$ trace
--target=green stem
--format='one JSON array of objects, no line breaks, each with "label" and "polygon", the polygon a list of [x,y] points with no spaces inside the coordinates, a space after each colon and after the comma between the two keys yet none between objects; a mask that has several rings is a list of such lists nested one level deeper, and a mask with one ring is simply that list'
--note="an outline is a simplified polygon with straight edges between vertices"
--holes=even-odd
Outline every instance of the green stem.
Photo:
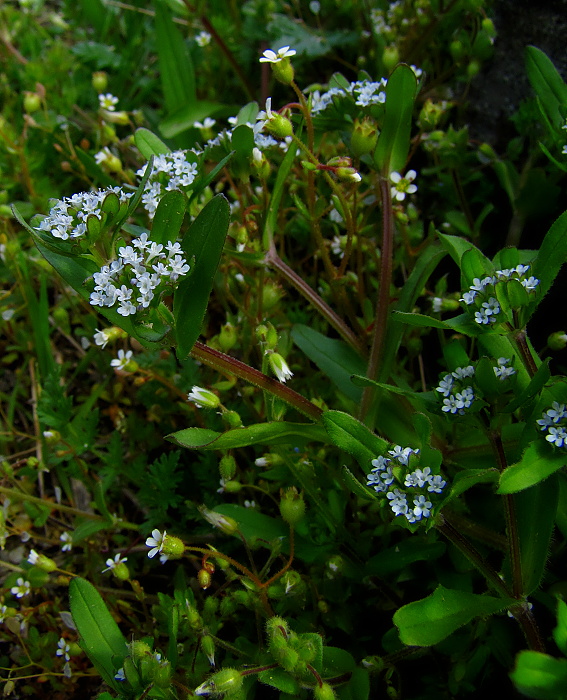
[{"label": "green stem", "polygon": [[531,379],[534,376],[537,370],[537,366],[529,347],[525,330],[514,331],[512,335],[512,339],[518,350],[523,363]]},{"label": "green stem", "polygon": [[[390,290],[392,275],[394,224],[390,185],[385,178],[381,178],[380,183],[383,220],[383,229],[380,266],[380,283],[375,314],[371,349],[366,376],[374,381],[378,377],[386,333],[390,301]],[[359,417],[364,420],[368,414],[373,401],[375,391],[374,387],[369,386],[364,389]]]},{"label": "green stem", "polygon": [[303,396],[280,382],[267,376],[261,372],[238,360],[207,346],[200,342],[196,342],[191,352],[192,356],[209,366],[221,372],[231,374],[273,394],[313,420],[318,421],[321,417],[323,411]]},{"label": "green stem", "polygon": [[[504,508],[506,524],[506,533],[508,544],[508,552],[512,574],[512,582],[513,594],[515,598],[522,598],[523,592],[522,569],[519,536],[515,505],[513,494],[503,495]],[[496,454],[499,470],[502,472],[507,466],[507,462],[500,434],[495,431],[489,431],[489,438]]]}]

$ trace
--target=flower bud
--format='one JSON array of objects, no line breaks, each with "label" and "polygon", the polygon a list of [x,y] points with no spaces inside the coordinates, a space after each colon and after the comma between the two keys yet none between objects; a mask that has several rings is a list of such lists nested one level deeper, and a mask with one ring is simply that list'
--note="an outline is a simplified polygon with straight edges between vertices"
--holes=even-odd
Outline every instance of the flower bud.
[{"label": "flower bud", "polygon": [[222,415],[223,420],[227,423],[230,428],[237,428],[242,426],[242,420],[239,414],[235,411],[224,411]]},{"label": "flower bud", "polygon": [[207,509],[206,506],[200,506],[199,510],[201,514],[207,522],[221,530],[226,534],[232,535],[238,531],[238,524],[234,519],[211,510]]},{"label": "flower bud", "polygon": [[306,508],[303,496],[295,487],[291,487],[284,490],[280,489],[280,502],[279,506],[281,515],[284,521],[288,523],[290,526],[295,527],[304,518]]},{"label": "flower bud", "polygon": [[198,408],[217,408],[220,404],[220,400],[218,396],[212,392],[206,389],[197,386],[193,386],[187,397],[189,401],[193,402]]},{"label": "flower bud", "polygon": [[121,562],[112,568],[112,573],[117,579],[122,581],[126,581],[130,579],[130,575],[128,567],[125,563]]},{"label": "flower bud", "polygon": [[268,359],[270,367],[280,382],[284,383],[293,376],[293,374],[283,357],[279,353],[269,352]]},{"label": "flower bud", "polygon": [[164,538],[161,553],[165,555],[170,559],[177,559],[182,557],[185,551],[185,546],[183,542],[180,538],[166,534]]},{"label": "flower bud", "polygon": [[221,478],[227,481],[232,479],[235,475],[237,467],[235,459],[232,455],[224,455],[221,459],[219,465],[219,470]]},{"label": "flower bud", "polygon": [[338,178],[343,180],[349,182],[357,183],[361,181],[361,175],[357,172],[355,168],[349,167],[345,167],[343,168],[339,168],[335,171]]},{"label": "flower bud", "polygon": [[240,672],[235,669],[228,668],[224,668],[195,689],[194,693],[201,696],[206,695],[218,696],[224,694],[229,697],[242,688],[243,678]]},{"label": "flower bud", "polygon": [[27,114],[31,114],[37,111],[41,108],[41,98],[37,93],[26,91],[24,94],[24,99],[23,103],[24,105],[24,109]]},{"label": "flower bud", "polygon": [[201,638],[200,642],[200,646],[201,650],[207,657],[211,666],[215,666],[215,646],[213,638],[208,634],[204,634]]},{"label": "flower bud", "polygon": [[293,135],[293,127],[291,121],[283,115],[276,113],[272,113],[270,117],[264,122],[264,130],[277,138],[284,139]]},{"label": "flower bud", "polygon": [[479,73],[481,69],[481,65],[479,61],[475,59],[472,59],[467,66],[466,72],[469,79],[474,78]]},{"label": "flower bud", "polygon": [[200,631],[203,627],[203,622],[201,617],[197,609],[189,605],[188,604],[187,613],[187,621],[190,628],[195,631]]},{"label": "flower bud", "polygon": [[130,655],[135,662],[139,661],[145,657],[152,654],[151,648],[147,643],[140,640],[134,640],[129,645]]},{"label": "flower bud", "polygon": [[252,155],[252,167],[253,169],[261,179],[267,179],[270,173],[271,167],[269,162],[260,149],[254,147]]},{"label": "flower bud", "polygon": [[390,72],[399,62],[399,53],[397,47],[386,47],[382,55],[382,60],[386,69]]},{"label": "flower bud", "polygon": [[107,74],[103,71],[97,71],[92,73],[92,83],[93,87],[97,92],[99,94],[103,93],[106,91],[108,84],[108,78]]},{"label": "flower bud", "polygon": [[205,590],[209,588],[212,582],[212,576],[210,571],[204,568],[203,568],[198,571],[197,578],[201,589]]},{"label": "flower bud", "polygon": [[271,64],[274,77],[280,82],[289,86],[293,81],[294,77],[294,70],[290,58],[284,58],[278,62]]},{"label": "flower bud", "polygon": [[567,345],[567,335],[564,331],[560,331],[551,334],[548,338],[547,344],[550,349],[556,351],[564,349]]},{"label": "flower bud", "polygon": [[378,134],[375,123],[371,120],[366,118],[361,121],[357,119],[354,123],[354,128],[351,137],[351,150],[356,157],[371,153],[375,150]]},{"label": "flower bud", "polygon": [[226,323],[221,329],[218,338],[219,345],[222,351],[226,353],[230,351],[234,347],[236,343],[238,338],[238,334],[236,329],[231,323]]},{"label": "flower bud", "polygon": [[50,558],[38,553],[32,549],[29,556],[27,561],[34,566],[43,571],[49,573],[57,569],[57,565],[54,560],[50,559]]},{"label": "flower bud", "polygon": [[316,686],[314,690],[314,700],[335,700],[336,696],[332,687],[327,683],[322,683],[322,686]]},{"label": "flower bud", "polygon": [[126,125],[130,123],[129,115],[126,111],[113,112],[105,110],[101,110],[102,115],[104,120],[111,123],[121,125]]},{"label": "flower bud", "polygon": [[266,282],[262,289],[262,307],[265,311],[269,311],[275,307],[279,303],[283,296],[283,290],[276,283]]}]

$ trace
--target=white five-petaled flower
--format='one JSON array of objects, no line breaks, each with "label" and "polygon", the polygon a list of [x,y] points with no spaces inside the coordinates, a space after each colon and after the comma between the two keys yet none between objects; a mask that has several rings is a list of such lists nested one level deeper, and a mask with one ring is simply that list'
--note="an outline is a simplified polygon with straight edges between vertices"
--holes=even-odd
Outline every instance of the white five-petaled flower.
[{"label": "white five-petaled flower", "polygon": [[199,47],[204,47],[208,45],[211,41],[212,37],[210,33],[205,31],[201,31],[200,33],[195,36],[195,41]]},{"label": "white five-petaled flower", "polygon": [[417,186],[411,183],[416,178],[417,174],[415,170],[409,170],[402,178],[401,174],[395,171],[390,174],[390,179],[394,184],[391,188],[391,196],[398,201],[404,201],[406,194],[414,194],[417,190]]},{"label": "white five-petaled flower", "polygon": [[100,94],[98,96],[100,107],[108,111],[115,111],[115,105],[119,102],[118,98],[114,96],[110,93]]},{"label": "white five-petaled flower", "polygon": [[133,351],[129,350],[125,352],[123,349],[119,349],[117,358],[111,360],[111,366],[119,370],[124,370],[131,359],[133,355]]},{"label": "white five-petaled flower", "polygon": [[290,369],[287,363],[282,356],[278,353],[269,353],[269,362],[273,372],[276,374],[277,378],[280,382],[284,383],[293,376],[293,372]]},{"label": "white five-petaled flower", "polygon": [[70,656],[69,654],[70,650],[70,646],[65,639],[61,637],[58,643],[58,648],[56,652],[56,656],[60,656],[64,657],[65,661],[70,661]]},{"label": "white five-petaled flower", "polygon": [[290,48],[290,46],[284,46],[279,49],[275,52],[269,49],[264,51],[262,57],[258,60],[261,62],[278,63],[286,58],[292,57],[296,54],[295,50]]},{"label": "white five-petaled flower", "polygon": [[117,553],[114,558],[115,559],[110,558],[106,560],[107,568],[103,569],[102,573],[113,570],[119,565],[127,561],[127,557],[122,557],[121,553]]},{"label": "white five-petaled flower", "polygon": [[39,558],[39,555],[36,550],[32,549],[29,554],[27,559],[28,563],[35,566]]},{"label": "white five-petaled flower", "polygon": [[96,345],[105,348],[110,339],[111,334],[110,329],[105,329],[101,331],[101,330],[96,329],[94,334],[93,339]]},{"label": "white five-petaled flower", "polygon": [[148,558],[152,558],[157,554],[162,552],[166,535],[166,531],[164,531],[162,535],[158,529],[154,529],[152,532],[152,536],[146,539],[146,546],[151,548],[148,554]]},{"label": "white five-petaled flower", "polygon": [[187,398],[199,408],[216,408],[220,405],[220,401],[217,395],[206,389],[197,386],[193,386],[191,392],[189,392]]},{"label": "white five-petaled flower", "polygon": [[31,590],[31,586],[30,582],[20,577],[16,580],[16,586],[11,587],[10,592],[18,598],[22,598],[30,594]]}]

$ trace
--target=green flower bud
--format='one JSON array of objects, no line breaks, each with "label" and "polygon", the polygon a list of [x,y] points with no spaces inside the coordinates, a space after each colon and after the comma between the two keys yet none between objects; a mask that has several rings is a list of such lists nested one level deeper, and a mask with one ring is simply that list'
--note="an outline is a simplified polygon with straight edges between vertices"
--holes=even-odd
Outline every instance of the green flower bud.
[{"label": "green flower bud", "polygon": [[243,678],[240,672],[235,669],[225,668],[214,675],[194,690],[195,695],[207,695],[218,696],[224,694],[228,697],[240,690],[243,682]]},{"label": "green flower bud", "polygon": [[200,506],[199,510],[204,519],[212,525],[221,530],[226,534],[230,535],[235,534],[238,530],[238,524],[234,519],[211,510],[207,509],[206,506]]},{"label": "green flower bud", "polygon": [[37,93],[26,91],[24,94],[24,99],[23,103],[24,105],[24,109],[27,114],[31,114],[37,111],[41,108],[41,98]]},{"label": "green flower bud", "polygon": [[276,63],[272,63],[272,69],[274,77],[280,82],[284,84],[289,85],[293,82],[294,78],[294,71],[293,67],[289,58],[285,58]]},{"label": "green flower bud", "polygon": [[314,690],[314,700],[334,700],[336,697],[335,693],[332,687],[327,683],[322,683],[322,686],[316,686]]},{"label": "green flower bud", "polygon": [[270,352],[268,355],[268,359],[270,367],[280,382],[284,383],[293,376],[293,374],[283,357],[278,353]]},{"label": "green flower bud", "polygon": [[496,38],[496,30],[493,21],[489,18],[483,18],[481,25],[483,30],[492,38]]},{"label": "green flower bud", "polygon": [[267,282],[262,289],[262,306],[265,311],[269,311],[275,307],[279,303],[283,296],[283,290],[276,283]]},{"label": "green flower bud", "polygon": [[193,386],[187,397],[189,401],[193,402],[198,408],[217,408],[220,404],[220,400],[218,396],[212,392],[206,389],[197,386]]},{"label": "green flower bud", "polygon": [[106,91],[108,84],[108,78],[107,74],[103,71],[97,71],[92,74],[92,83],[93,87],[97,92],[99,94],[103,93]]},{"label": "green flower bud", "polygon": [[105,110],[101,110],[104,120],[111,123],[121,125],[126,125],[130,123],[129,115],[126,111],[113,112]]},{"label": "green flower bud", "polygon": [[207,657],[211,666],[215,666],[215,646],[213,638],[208,634],[204,634],[201,638],[200,642],[200,646],[201,650]]},{"label": "green flower bud", "polygon": [[465,48],[462,42],[458,40],[455,40],[450,43],[449,48],[452,58],[456,61],[460,61],[463,57],[465,53]]},{"label": "green flower bud", "polygon": [[390,72],[399,62],[399,53],[397,47],[386,47],[382,55],[382,60],[386,69]]},{"label": "green flower bud", "polygon": [[38,553],[32,549],[28,557],[28,562],[39,569],[45,572],[49,573],[57,569],[57,564],[53,560],[48,557]]},{"label": "green flower bud", "polygon": [[172,536],[166,534],[164,538],[161,553],[165,555],[170,559],[176,559],[181,558],[185,550],[185,546],[182,540],[178,537]]},{"label": "green flower bud", "polygon": [[68,654],[73,657],[81,655],[83,652],[82,648],[80,647],[78,643],[74,642],[70,642],[69,644],[68,642]]},{"label": "green flower bud", "polygon": [[242,488],[242,484],[235,480],[229,480],[224,483],[224,491],[228,493],[238,493]]},{"label": "green flower bud", "polygon": [[223,420],[228,424],[230,428],[236,428],[242,426],[242,420],[239,414],[235,411],[224,411],[222,415]]},{"label": "green flower bud", "polygon": [[373,120],[366,118],[361,121],[357,119],[354,123],[354,128],[351,137],[351,149],[356,158],[373,152],[376,146],[378,134],[377,128]]},{"label": "green flower bud", "polygon": [[135,662],[139,661],[147,656],[152,654],[152,651],[150,647],[147,643],[140,640],[135,640],[129,644],[130,655]]},{"label": "green flower bud", "polygon": [[209,588],[212,582],[212,576],[210,571],[203,568],[199,570],[197,577],[201,589],[205,590]]},{"label": "green flower bud", "polygon": [[122,581],[126,581],[130,579],[130,575],[128,567],[125,563],[121,562],[112,569],[112,573],[117,579]]},{"label": "green flower bud", "polygon": [[186,616],[187,614],[187,621],[191,629],[195,631],[200,631],[203,627],[203,622],[201,617],[197,610],[193,606],[188,606]]},{"label": "green flower bud", "polygon": [[280,513],[284,521],[288,523],[290,526],[295,527],[304,518],[306,508],[303,496],[295,487],[291,487],[285,490],[281,489],[280,492]]},{"label": "green flower bud", "polygon": [[567,335],[564,331],[560,331],[551,334],[548,338],[547,344],[550,349],[556,351],[564,349],[567,345]]},{"label": "green flower bud", "polygon": [[357,172],[355,168],[349,167],[345,167],[343,168],[339,168],[335,171],[338,178],[343,180],[349,182],[357,183],[361,181],[361,175]]},{"label": "green flower bud", "polygon": [[474,78],[479,73],[481,69],[481,63],[477,60],[471,60],[467,66],[466,72],[469,79]]},{"label": "green flower bud", "polygon": [[230,323],[226,323],[221,329],[218,338],[219,345],[222,351],[226,353],[230,351],[235,345],[237,341],[238,337],[238,333],[236,328]]},{"label": "green flower bud", "polygon": [[235,459],[232,455],[224,455],[221,459],[219,465],[219,470],[221,478],[227,481],[232,479],[235,476],[237,467]]}]

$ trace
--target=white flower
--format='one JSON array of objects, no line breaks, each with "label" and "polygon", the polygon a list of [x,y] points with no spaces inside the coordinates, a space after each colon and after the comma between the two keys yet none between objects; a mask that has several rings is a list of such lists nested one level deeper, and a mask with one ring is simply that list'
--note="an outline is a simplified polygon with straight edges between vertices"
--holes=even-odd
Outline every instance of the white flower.
[{"label": "white flower", "polygon": [[417,185],[411,184],[416,177],[417,174],[415,170],[409,170],[403,178],[398,172],[390,172],[390,179],[394,184],[391,189],[391,196],[398,201],[404,201],[406,194],[414,194],[417,190]]},{"label": "white flower", "polygon": [[495,373],[496,377],[503,381],[507,378],[517,373],[513,367],[507,367],[511,360],[507,358],[502,357],[497,360],[498,366],[493,368]]},{"label": "white flower", "polygon": [[28,563],[35,566],[39,558],[39,554],[35,551],[37,550],[31,549],[27,559]]},{"label": "white flower", "polygon": [[548,435],[546,436],[546,440],[558,447],[567,446],[567,432],[564,427],[557,427],[559,428],[553,427],[548,428]]},{"label": "white flower", "polygon": [[193,126],[196,128],[203,129],[207,129],[211,128],[216,124],[216,120],[213,119],[209,117],[206,117],[202,123],[198,121],[193,122]]},{"label": "white flower", "polygon": [[109,93],[106,94],[99,94],[98,96],[100,107],[108,111],[115,111],[115,105],[119,102],[118,98]]},{"label": "white flower", "polygon": [[30,582],[20,577],[16,580],[17,585],[12,587],[10,590],[11,594],[16,596],[19,599],[24,597],[30,594],[31,590],[31,586]]},{"label": "white flower", "polygon": [[96,329],[94,334],[93,339],[96,345],[101,347],[105,348],[110,339],[111,334],[110,329],[100,330]]},{"label": "white flower", "polygon": [[101,151],[97,152],[94,157],[96,163],[100,165],[102,163],[114,157],[109,148],[105,146]]},{"label": "white flower", "polygon": [[220,404],[219,398],[212,392],[206,389],[197,386],[193,386],[187,397],[189,401],[190,401],[200,408],[217,408]]},{"label": "white flower", "polygon": [[59,538],[63,545],[61,548],[63,552],[71,551],[72,547],[72,535],[68,532],[63,532]]},{"label": "white flower", "polygon": [[282,356],[278,353],[269,353],[269,362],[273,372],[276,374],[277,378],[280,382],[284,383],[293,376],[293,374],[290,369],[288,365]]},{"label": "white flower", "polygon": [[114,676],[115,680],[123,681],[126,680],[125,672],[123,667],[119,669],[118,670]]},{"label": "white flower", "polygon": [[118,352],[118,358],[112,359],[110,365],[115,368],[119,370],[124,370],[134,353],[130,349],[126,352],[121,348]]},{"label": "white flower", "polygon": [[442,479],[441,475],[435,475],[430,478],[429,483],[431,484],[427,487],[428,492],[441,493],[443,489],[446,484],[446,481]]},{"label": "white flower", "polygon": [[275,52],[269,49],[263,52],[263,56],[258,61],[264,63],[264,62],[277,63],[281,62],[283,59],[291,57],[295,55],[296,51],[288,46],[284,46],[279,49]]},{"label": "white flower", "polygon": [[199,47],[205,47],[210,43],[211,39],[211,34],[205,31],[201,31],[200,33],[195,36],[195,41]]},{"label": "white flower", "polygon": [[148,547],[152,548],[148,553],[148,558],[153,558],[157,554],[162,552],[166,535],[166,531],[164,531],[162,535],[158,529],[154,529],[152,532],[152,536],[147,538],[145,543]]},{"label": "white flower", "polygon": [[56,656],[64,656],[66,662],[70,660],[69,650],[70,652],[70,646],[62,636],[58,643],[58,648],[56,652]]},{"label": "white flower", "polygon": [[122,558],[121,554],[117,553],[114,558],[115,559],[110,558],[106,560],[107,568],[103,569],[102,573],[113,570],[119,565],[127,561],[127,557]]},{"label": "white flower", "polygon": [[454,380],[452,374],[446,374],[440,382],[439,386],[435,390],[439,392],[444,396],[448,396],[451,392],[453,385]]}]

